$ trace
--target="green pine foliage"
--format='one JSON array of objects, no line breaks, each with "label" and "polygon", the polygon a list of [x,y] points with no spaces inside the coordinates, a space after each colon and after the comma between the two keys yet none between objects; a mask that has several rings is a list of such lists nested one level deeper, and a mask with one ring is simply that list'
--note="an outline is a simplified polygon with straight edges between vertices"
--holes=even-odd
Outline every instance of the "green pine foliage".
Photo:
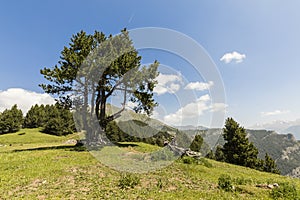
[{"label": "green pine foliage", "polygon": [[62,107],[57,104],[55,105],[33,105],[26,115],[23,119],[23,114],[21,110],[15,104],[11,109],[7,109],[0,113],[0,134],[11,133],[19,131],[21,127],[28,128],[38,128],[43,127],[43,132],[54,135],[65,135],[70,134],[74,132],[75,128],[73,117],[73,115],[70,110]]},{"label": "green pine foliage", "polygon": [[73,117],[73,115],[69,109],[65,108],[64,108],[58,104],[54,105],[36,105],[32,106],[30,110],[27,113],[25,117],[23,127],[26,128],[38,128],[42,127],[43,128],[43,132],[46,133],[59,136],[61,135],[65,135],[70,134],[74,132],[75,128]]},{"label": "green pine foliage", "polygon": [[223,136],[226,142],[223,147],[218,146],[215,153],[215,159],[218,161],[224,161],[229,163],[238,165],[248,167],[262,171],[278,174],[280,173],[274,160],[266,153],[264,160],[258,158],[258,150],[251,141],[249,143],[245,129],[242,127],[235,121],[231,117],[226,120]]},{"label": "green pine foliage", "polygon": [[21,126],[23,123],[23,114],[21,110],[19,109],[18,109],[17,105],[13,105],[11,109],[7,109],[3,111],[4,112],[0,114],[0,134],[10,133],[17,132],[19,129],[20,131]]},{"label": "green pine foliage", "polygon": [[190,149],[193,151],[200,152],[203,144],[203,139],[201,135],[196,135],[190,146]]},{"label": "green pine foliage", "polygon": [[[88,122],[86,121],[89,110],[89,105],[91,105],[91,110],[97,117],[101,127],[104,131],[108,123],[119,117],[120,113],[124,111],[125,107],[119,111],[110,115],[106,111],[107,100],[113,95],[121,91],[125,93],[123,101],[125,106],[126,101],[136,102],[136,106],[132,109],[138,113],[144,112],[149,116],[152,112],[154,107],[158,105],[155,101],[153,91],[157,81],[159,62],[155,61],[148,66],[141,66],[141,57],[138,52],[134,47],[128,31],[125,28],[120,34],[113,36],[111,35],[107,36],[102,32],[96,31],[92,34],[81,31],[73,35],[68,47],[64,47],[57,65],[50,68],[41,69],[40,72],[47,81],[47,84],[41,84],[42,89],[47,93],[57,95],[58,101],[66,106],[76,105],[77,108],[81,107],[83,118],[82,125],[84,130],[88,130]],[[76,93],[80,95],[74,95],[74,91],[76,83],[83,87],[76,87]],[[88,63],[93,63],[92,66]]]},{"label": "green pine foliage", "polygon": [[204,157],[215,160],[216,158],[215,159],[215,155],[213,151],[214,150],[210,150],[206,156]]},{"label": "green pine foliage", "polygon": [[36,104],[37,105],[32,106],[28,112],[27,113],[24,120],[24,125],[23,123],[24,128],[34,128],[43,127],[45,124],[48,118],[47,115],[46,110],[44,105],[40,105],[40,106]]},{"label": "green pine foliage", "polygon": [[258,159],[257,157],[258,155],[258,149],[250,142],[246,136],[247,136],[245,129],[238,124],[234,119],[230,118],[229,117],[226,121],[223,136],[226,142],[224,145],[222,150],[224,154],[225,160],[225,161],[229,163],[248,167],[252,168],[256,168]]},{"label": "green pine foliage", "polygon": [[216,160],[222,162],[226,161],[225,160],[225,157],[222,146],[218,145],[215,152],[215,157],[214,155],[215,159]]},{"label": "green pine foliage", "polygon": [[265,155],[264,165],[263,166],[263,171],[268,172],[274,173],[276,174],[280,174],[280,172],[276,165],[275,161],[268,155],[268,154],[267,152]]},{"label": "green pine foliage", "polygon": [[57,104],[48,107],[47,116],[46,122],[44,126],[43,132],[54,135],[56,135],[60,136],[70,134],[74,132],[75,128],[74,119],[73,121],[73,116],[69,109],[61,107],[61,106]]}]

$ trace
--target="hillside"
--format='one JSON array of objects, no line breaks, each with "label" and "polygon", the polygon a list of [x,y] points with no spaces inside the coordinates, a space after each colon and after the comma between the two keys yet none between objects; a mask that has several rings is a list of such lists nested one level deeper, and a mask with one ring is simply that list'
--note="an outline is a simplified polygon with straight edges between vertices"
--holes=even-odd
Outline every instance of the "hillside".
[{"label": "hillside", "polygon": [[[122,184],[124,180],[124,174],[107,167],[102,164],[97,160],[88,152],[75,148],[70,141],[79,136],[75,134],[64,137],[52,136],[40,133],[38,129],[24,129],[16,133],[12,134],[0,135],[0,199],[271,199],[270,194],[271,190],[256,187],[256,184],[267,183],[274,183],[293,182],[296,186],[297,190],[300,190],[300,180],[262,172],[238,166],[217,162],[212,160],[204,159],[198,164],[186,164],[179,160],[164,168],[146,173],[132,175],[132,179],[140,180],[134,188],[122,189]],[[126,143],[121,147],[109,147],[109,152],[113,154],[118,148],[131,154],[141,152],[155,151],[160,147],[137,143],[130,144]],[[227,174],[231,176],[233,185],[235,186],[235,192],[226,192],[218,188],[218,178],[223,174]]]},{"label": "hillside", "polygon": [[[259,152],[259,157],[263,159],[266,152],[275,160],[278,167],[283,175],[288,175],[295,176],[299,177],[298,173],[299,169],[297,169],[300,165],[300,142],[296,140],[292,134],[279,134],[273,131],[261,130],[251,130],[247,129],[246,131],[248,135],[250,141],[254,143],[254,145],[258,148]],[[205,142],[209,144],[211,148],[215,148],[218,144],[223,145],[225,142],[222,136],[222,129],[210,129],[206,130],[193,130],[183,131],[192,137],[196,134],[201,134],[204,138]]]},{"label": "hillside", "polygon": [[[292,134],[279,134],[273,131],[263,130],[252,130],[246,129],[250,141],[259,149],[259,158],[264,158],[266,152],[275,160],[278,167],[283,175],[289,175],[295,177],[300,177],[300,142],[296,140]],[[122,116],[122,117],[117,120],[119,126],[124,132],[129,133],[134,136],[142,137],[149,137],[159,133],[160,132],[165,132],[171,135],[175,135],[177,129],[166,125],[159,121],[148,117],[145,115],[137,114],[127,109]],[[211,148],[214,149],[218,144],[223,145],[225,142],[222,136],[222,129],[208,129],[201,126],[192,128],[192,126],[182,126],[177,128],[181,131],[179,132],[185,134],[192,139],[197,134],[202,135],[206,144]],[[116,112],[119,108],[112,106],[108,108]],[[208,152],[205,147],[204,152]]]}]

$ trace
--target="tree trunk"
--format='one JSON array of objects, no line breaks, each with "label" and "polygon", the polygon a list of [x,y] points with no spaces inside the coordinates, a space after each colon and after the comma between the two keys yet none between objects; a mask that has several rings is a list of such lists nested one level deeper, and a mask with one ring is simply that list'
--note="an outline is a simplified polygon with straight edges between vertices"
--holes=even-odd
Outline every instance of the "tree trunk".
[{"label": "tree trunk", "polygon": [[97,119],[99,119],[100,107],[100,97],[101,99],[100,95],[100,91],[98,89],[97,94],[96,103],[95,108],[95,112]]},{"label": "tree trunk", "polygon": [[105,117],[106,119],[106,104],[105,91],[103,90],[102,89],[101,94],[100,110],[99,119],[100,125],[103,130],[106,130],[106,125],[107,125],[106,121]]},{"label": "tree trunk", "polygon": [[84,92],[83,96],[84,94],[83,114],[83,129],[87,131],[88,125],[87,120],[88,104],[88,85],[86,77],[85,79],[84,88]]}]

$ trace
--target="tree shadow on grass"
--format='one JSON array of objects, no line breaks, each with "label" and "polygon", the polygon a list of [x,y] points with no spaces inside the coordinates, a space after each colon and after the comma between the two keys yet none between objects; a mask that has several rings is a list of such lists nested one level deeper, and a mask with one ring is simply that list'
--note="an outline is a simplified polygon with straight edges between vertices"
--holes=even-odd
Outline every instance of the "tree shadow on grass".
[{"label": "tree shadow on grass", "polygon": [[12,151],[15,152],[31,151],[48,150],[61,150],[76,151],[80,152],[81,151],[86,151],[86,148],[83,146],[79,146],[73,145],[75,146],[67,145],[64,145],[60,146],[56,146],[40,147],[35,148],[21,149],[17,149]]},{"label": "tree shadow on grass", "polygon": [[119,143],[118,142],[113,144],[117,145],[115,146],[122,147],[135,147],[140,145],[129,143],[125,144]]},{"label": "tree shadow on grass", "polygon": [[[33,151],[52,150],[60,150],[75,151],[80,152],[84,151],[88,151],[88,150],[85,146],[77,145],[63,145],[59,146],[55,146],[39,147],[34,148],[20,149],[16,149],[11,152],[16,152]],[[129,144],[115,143],[116,146],[121,147],[133,147],[138,146],[137,144],[127,143]]]}]

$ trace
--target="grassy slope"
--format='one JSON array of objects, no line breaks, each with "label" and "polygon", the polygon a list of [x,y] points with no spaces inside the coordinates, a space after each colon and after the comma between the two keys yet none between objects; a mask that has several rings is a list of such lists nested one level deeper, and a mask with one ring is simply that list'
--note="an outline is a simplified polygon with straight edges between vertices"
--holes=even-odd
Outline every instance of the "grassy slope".
[{"label": "grassy slope", "polygon": [[[118,182],[120,178],[120,173],[109,168],[100,163],[88,152],[82,152],[74,151],[73,147],[64,143],[68,139],[78,137],[74,134],[67,137],[59,137],[46,135],[38,132],[38,129],[24,129],[17,133],[4,135],[0,135],[0,144],[7,146],[0,146],[0,199],[110,199],[224,199],[268,199],[270,190],[256,188],[254,184],[261,183],[278,183],[292,181],[296,184],[298,189],[300,189],[300,180],[292,180],[286,177],[260,172],[242,167],[232,165],[208,160],[212,167],[207,167],[203,165],[189,164],[191,165],[184,164],[178,161],[167,167],[156,171],[138,175],[141,179],[141,183],[133,189],[121,190],[118,186]],[[228,174],[235,178],[243,178],[251,181],[246,185],[235,185],[242,191],[234,193],[225,192],[217,188],[218,177],[222,174]],[[156,147],[140,143],[134,143],[139,146],[121,148],[124,150],[133,152],[137,151],[144,152],[155,150]],[[26,134],[20,135],[18,134],[26,132]]]}]

